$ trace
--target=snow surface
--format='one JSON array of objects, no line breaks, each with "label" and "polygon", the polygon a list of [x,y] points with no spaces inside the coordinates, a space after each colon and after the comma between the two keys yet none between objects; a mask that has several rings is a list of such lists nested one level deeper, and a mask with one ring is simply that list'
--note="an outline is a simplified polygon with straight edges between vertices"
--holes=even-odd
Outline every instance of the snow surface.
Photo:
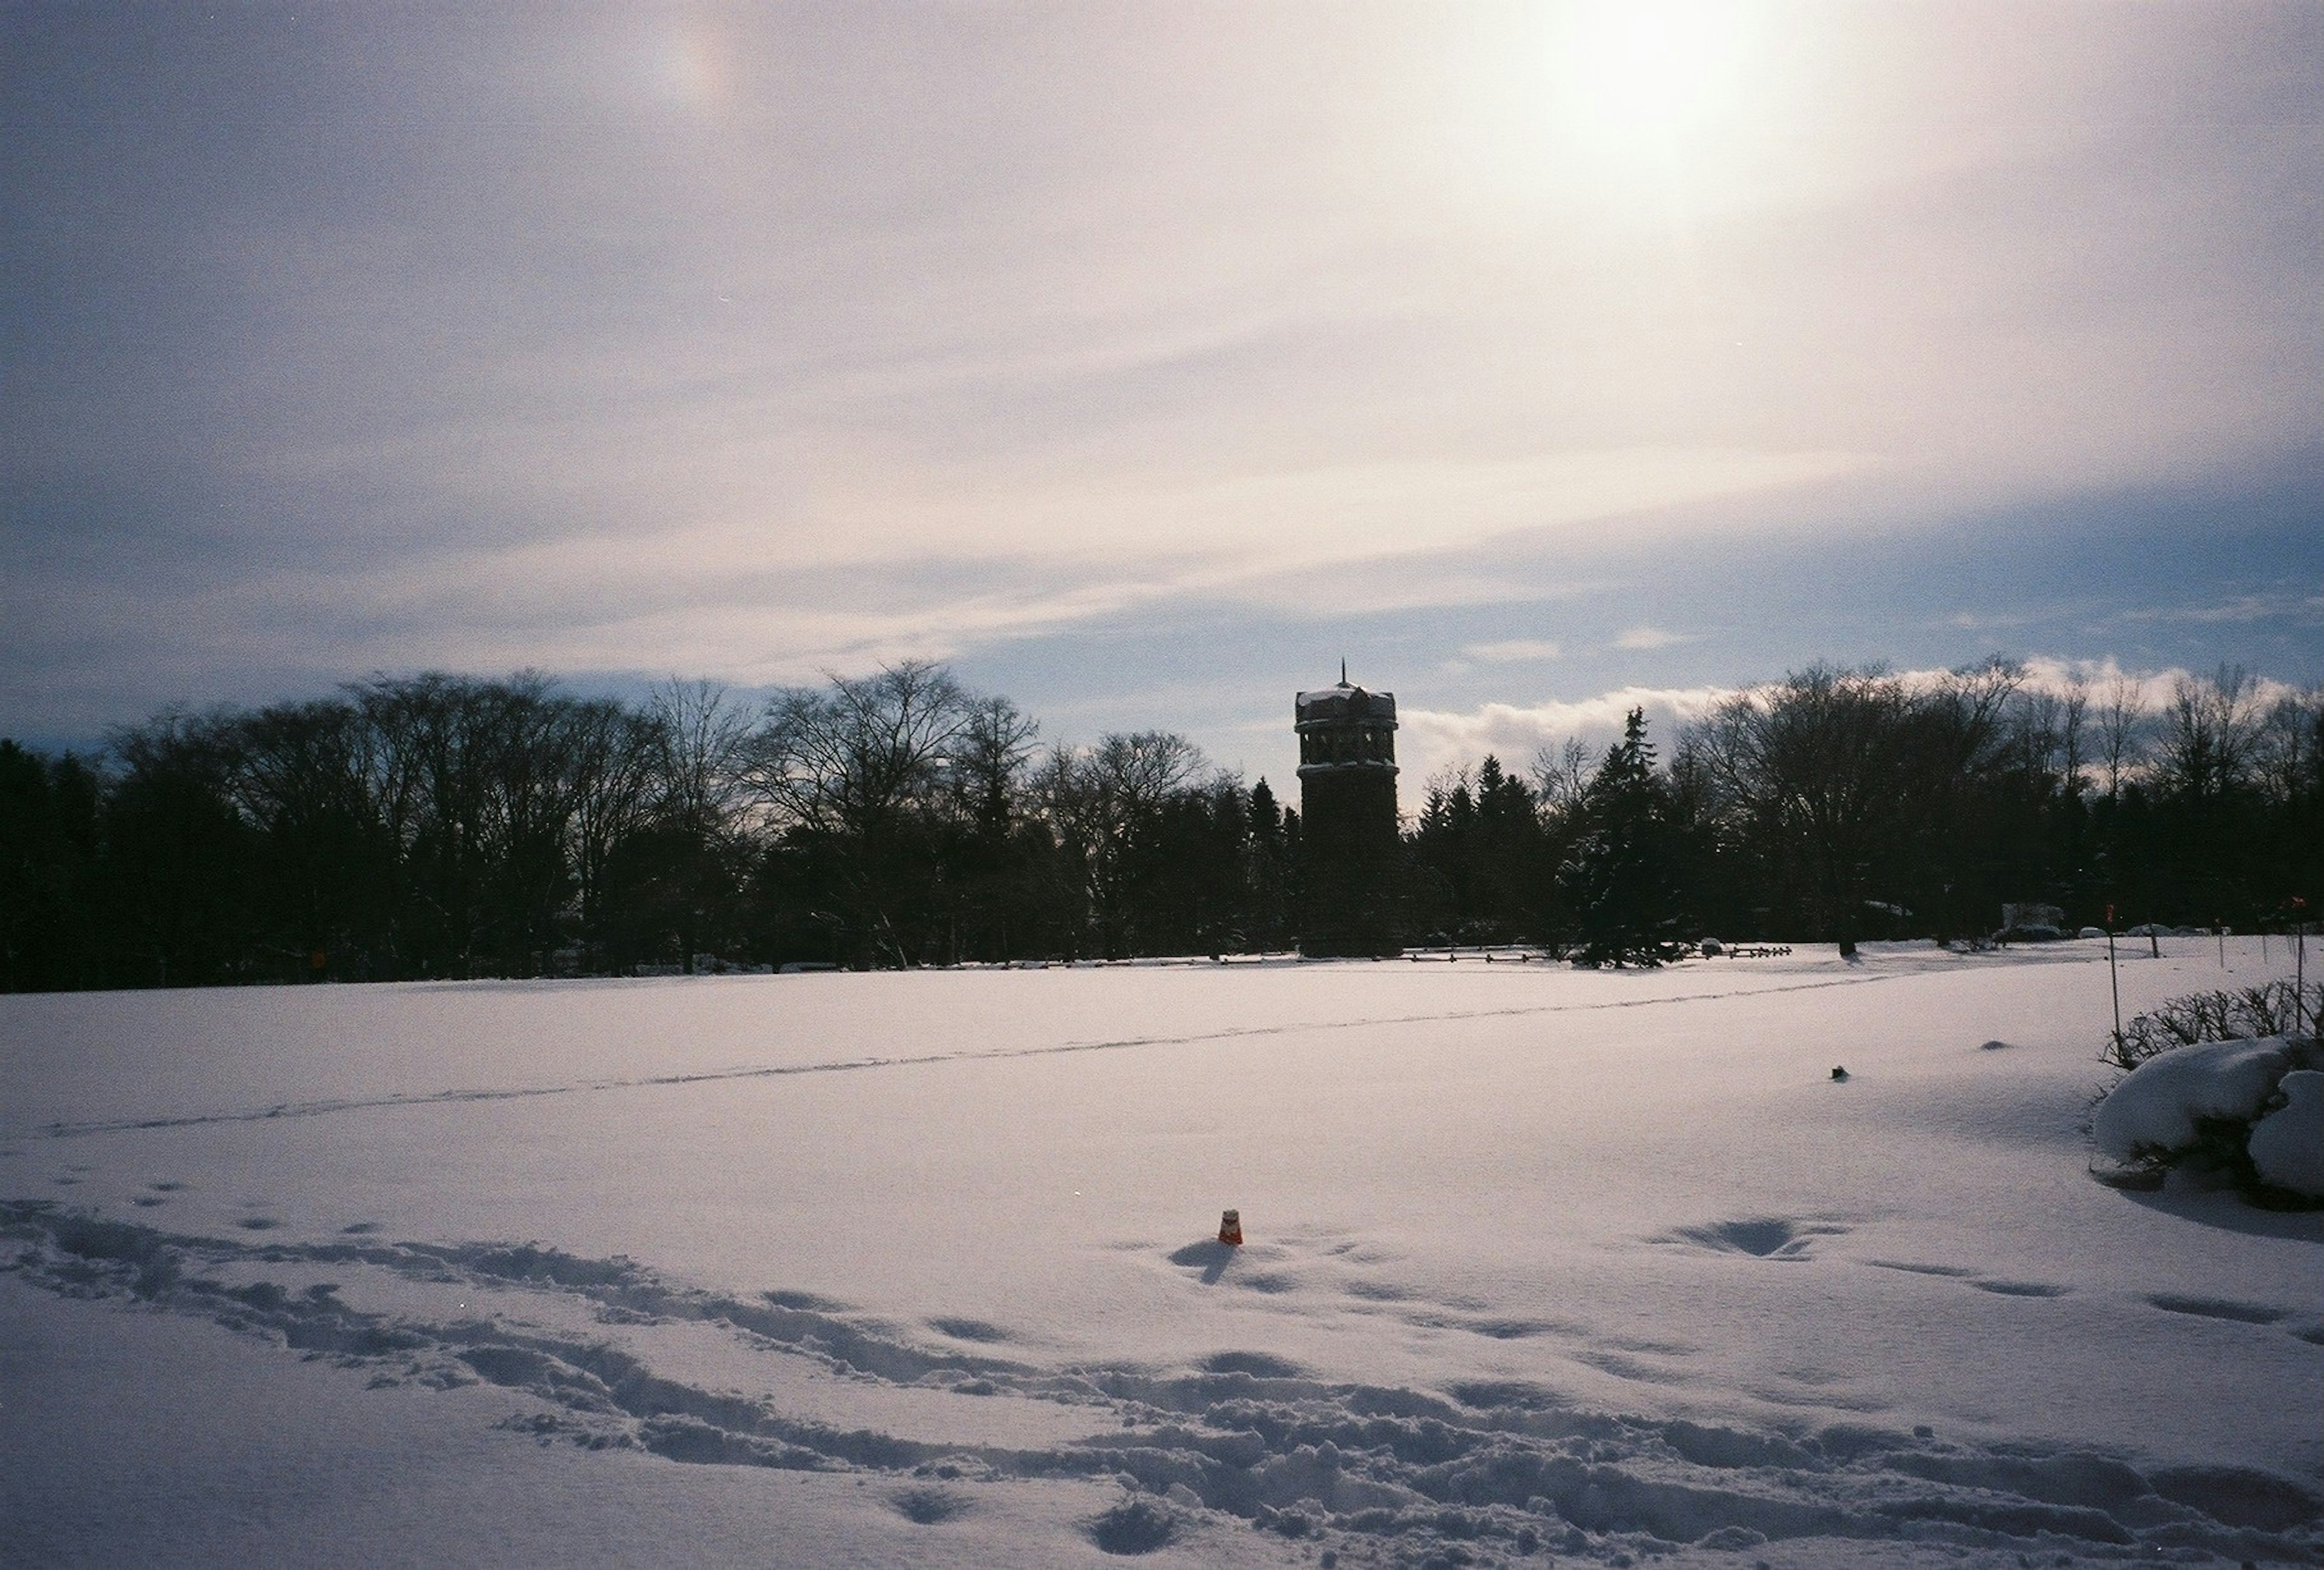
[{"label": "snow surface", "polygon": [[[0,1564],[1098,1565],[1142,1547],[1150,1565],[1664,1563],[1793,1565],[2315,1561],[2324,1452],[2324,1222],[2181,1186],[2135,1195],[2091,1182],[2087,1124],[2111,1014],[2103,944],[2073,940],[2034,951],[1957,956],[1916,945],[1607,974],[1497,963],[1245,965],[124,993],[0,1000]],[[2124,1010],[2264,974],[2256,941],[2201,939],[2122,959]],[[1235,1251],[1210,1238],[1230,1205],[1251,1241]]]}]

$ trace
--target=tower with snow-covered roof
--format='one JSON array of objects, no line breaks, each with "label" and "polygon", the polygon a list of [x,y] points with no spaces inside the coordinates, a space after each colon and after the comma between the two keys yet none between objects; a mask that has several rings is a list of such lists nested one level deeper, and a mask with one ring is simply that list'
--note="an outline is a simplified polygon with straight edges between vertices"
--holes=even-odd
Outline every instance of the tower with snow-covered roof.
[{"label": "tower with snow-covered roof", "polygon": [[1397,725],[1394,696],[1350,684],[1344,661],[1338,685],[1296,695],[1296,725],[1300,744],[1301,827],[1300,949],[1310,956],[1391,956],[1400,952],[1395,900],[1400,858],[1394,740]]}]

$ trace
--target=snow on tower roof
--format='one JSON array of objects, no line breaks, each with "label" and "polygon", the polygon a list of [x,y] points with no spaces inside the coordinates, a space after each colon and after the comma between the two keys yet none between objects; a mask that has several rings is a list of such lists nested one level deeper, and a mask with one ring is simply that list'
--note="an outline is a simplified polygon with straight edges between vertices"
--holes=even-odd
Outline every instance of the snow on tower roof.
[{"label": "snow on tower roof", "polygon": [[1342,682],[1331,688],[1299,692],[1296,697],[1296,715],[1300,723],[1333,719],[1356,719],[1384,720],[1393,725],[1396,713],[1394,694],[1372,691],[1347,682],[1343,665]]}]

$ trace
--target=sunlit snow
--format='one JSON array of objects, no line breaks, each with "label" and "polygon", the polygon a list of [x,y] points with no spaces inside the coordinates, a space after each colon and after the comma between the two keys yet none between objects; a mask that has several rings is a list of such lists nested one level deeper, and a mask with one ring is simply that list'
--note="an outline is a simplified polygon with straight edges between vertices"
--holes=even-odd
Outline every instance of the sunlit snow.
[{"label": "sunlit snow", "polygon": [[[1134,1549],[1154,1565],[1632,1563],[1810,1565],[2314,1558],[2324,1445],[2324,1215],[2268,1213],[2186,1184],[2132,1194],[2092,1181],[2089,1124],[2111,1014],[2104,945],[2075,941],[1986,956],[1900,946],[1595,974],[1538,964],[1286,963],[0,997],[0,1564],[1103,1564]],[[2200,938],[2122,961],[2124,1010],[2290,971],[2282,947]],[[1231,1206],[1249,1242],[1213,1240]]]}]

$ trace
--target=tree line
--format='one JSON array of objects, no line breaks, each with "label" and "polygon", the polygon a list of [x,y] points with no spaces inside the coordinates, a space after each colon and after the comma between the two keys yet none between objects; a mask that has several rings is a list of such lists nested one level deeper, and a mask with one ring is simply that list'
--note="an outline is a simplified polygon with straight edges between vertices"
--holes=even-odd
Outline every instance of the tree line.
[{"label": "tree line", "polygon": [[573,695],[536,673],[493,680],[438,674],[354,684],[329,698],[200,715],[169,713],[115,736],[103,762],[0,743],[0,984],[13,990],[301,979],[400,979],[625,973],[645,966],[809,962],[865,968],[1043,956],[1102,956],[1286,947],[1296,815],[1280,811],[1264,780],[1247,790],[1176,734],[1108,734],[1095,747],[1039,749],[1036,725],[1006,698],[970,692],[942,667],[910,663],[747,705],[712,683],[669,684],[639,705]]},{"label": "tree line", "polygon": [[1634,710],[1623,740],[1595,763],[1577,742],[1537,755],[1528,779],[1508,773],[1494,757],[1431,784],[1410,841],[1421,921],[1467,940],[1570,942],[1587,958],[1648,957],[1704,933],[1750,941],[1831,941],[1850,952],[1859,938],[1984,939],[1998,929],[2006,903],[2053,905],[2069,932],[2085,925],[2227,925],[2252,931],[2310,919],[2324,866],[2324,688],[2263,697],[2263,684],[2240,667],[2176,679],[2158,706],[2129,678],[2037,689],[2020,663],[1997,657],[1931,679],[1820,666],[1732,696],[1681,730],[1665,764]]},{"label": "tree line", "polygon": [[[670,684],[639,704],[570,694],[543,676],[380,678],[311,701],[160,716],[117,734],[99,758],[44,754],[0,740],[0,986],[14,990],[262,982],[627,974],[641,968],[810,963],[855,967],[1281,951],[1296,944],[1304,885],[1298,815],[1168,732],[1109,734],[1093,746],[1041,746],[1038,725],[1007,698],[972,691],[940,665],[913,662],[746,704],[712,683]],[[1706,932],[1745,940],[1983,936],[2006,900],[2044,900],[2080,921],[2267,924],[2316,891],[2324,823],[2324,699],[2316,689],[2269,701],[2240,670],[2180,683],[2152,710],[2131,684],[2035,691],[2018,665],[1997,659],[1932,681],[1819,667],[1737,695],[1679,733],[1665,762],[1638,713],[1602,755],[1571,741],[1516,775],[1491,756],[1429,782],[1407,830],[1396,904],[1407,941],[1542,943],[1587,963],[1650,961]]]}]

